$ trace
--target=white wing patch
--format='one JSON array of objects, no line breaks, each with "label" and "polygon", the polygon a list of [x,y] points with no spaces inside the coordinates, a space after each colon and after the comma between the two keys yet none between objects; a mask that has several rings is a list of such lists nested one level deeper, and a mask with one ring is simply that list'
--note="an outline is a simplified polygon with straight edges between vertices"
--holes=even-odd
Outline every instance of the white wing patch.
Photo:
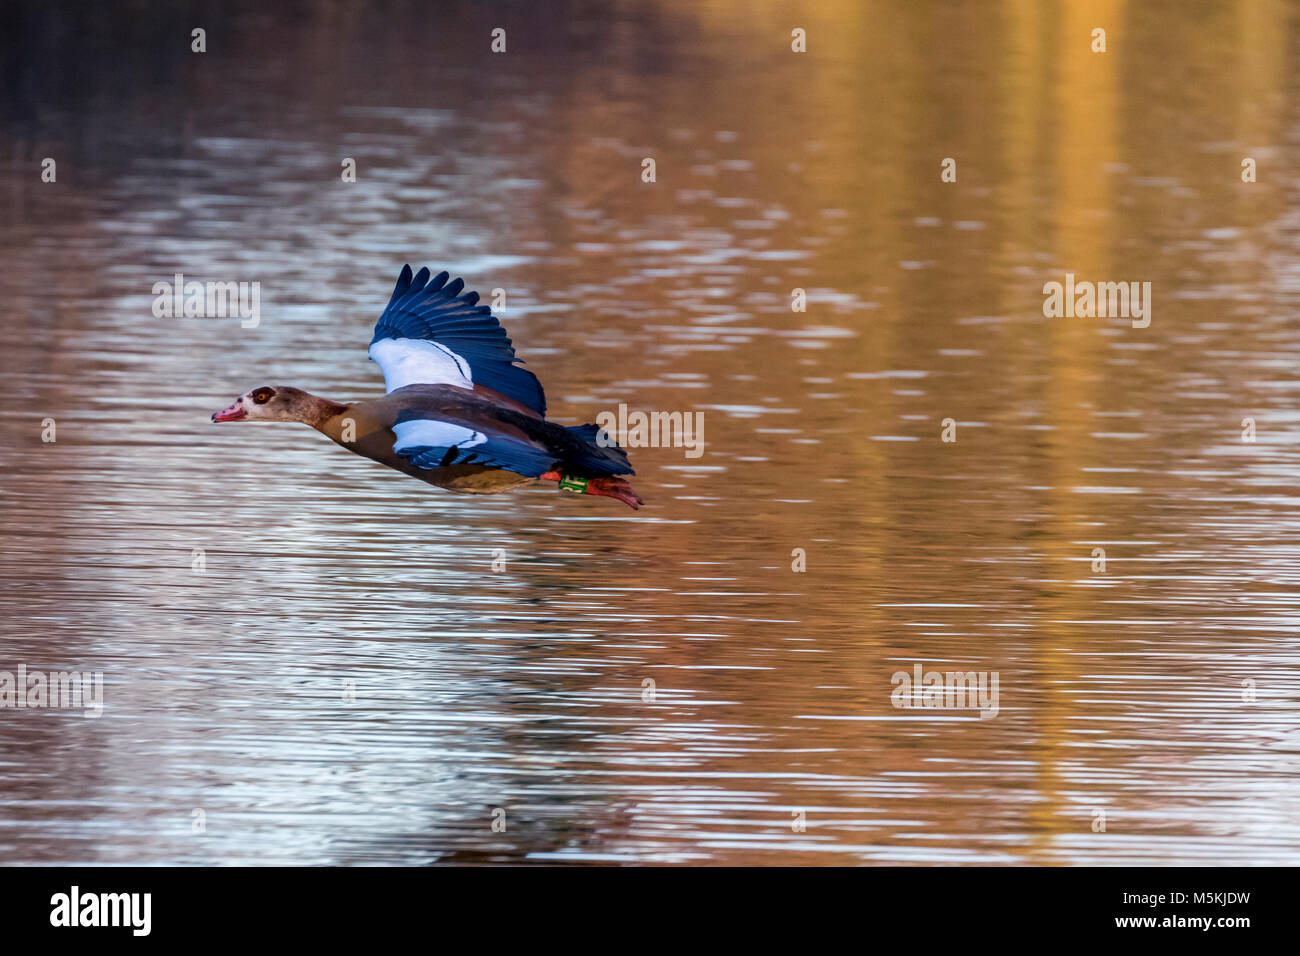
[{"label": "white wing patch", "polygon": [[470,428],[450,423],[426,419],[421,419],[397,423],[392,427],[397,439],[394,445],[394,450],[399,452],[418,447],[426,447],[447,448],[455,446],[463,448],[481,444],[487,440],[485,435]]},{"label": "white wing patch", "polygon": [[487,439],[486,434],[445,421],[435,421],[431,419],[418,419],[411,421],[401,421],[393,426],[393,432],[398,439],[393,444],[393,451],[404,451],[421,447],[435,447],[435,449],[449,449],[453,446],[470,447],[483,444]]},{"label": "white wing patch", "polygon": [[411,384],[449,384],[467,388],[472,387],[472,369],[467,361],[441,344],[430,341],[405,338],[390,338],[377,341],[370,346],[369,355],[380,367],[384,375],[387,393]]}]

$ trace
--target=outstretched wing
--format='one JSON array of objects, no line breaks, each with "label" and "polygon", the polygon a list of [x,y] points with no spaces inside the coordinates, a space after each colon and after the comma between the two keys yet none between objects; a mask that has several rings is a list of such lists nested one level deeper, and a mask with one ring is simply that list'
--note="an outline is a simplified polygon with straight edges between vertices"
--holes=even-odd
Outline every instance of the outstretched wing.
[{"label": "outstretched wing", "polygon": [[538,477],[552,469],[558,460],[556,454],[520,436],[514,436],[445,421],[415,417],[418,413],[411,413],[412,417],[401,418],[391,427],[395,436],[394,451],[417,467],[431,469],[470,464],[499,468],[529,477]]},{"label": "outstretched wing", "polygon": [[410,265],[404,265],[389,303],[378,320],[368,355],[382,367],[388,393],[411,384],[449,384],[469,388],[476,384],[492,389],[544,415],[546,406],[543,388],[534,374],[520,366],[510,339],[487,305],[478,305],[479,297],[475,292],[462,293],[465,282],[459,278],[450,281],[447,271],[431,278],[428,268],[422,268],[413,277]]}]

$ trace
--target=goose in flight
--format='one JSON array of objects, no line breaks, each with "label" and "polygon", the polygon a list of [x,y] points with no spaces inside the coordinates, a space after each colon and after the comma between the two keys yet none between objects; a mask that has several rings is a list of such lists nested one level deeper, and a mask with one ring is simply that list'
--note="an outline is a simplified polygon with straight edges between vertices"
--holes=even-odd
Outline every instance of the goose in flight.
[{"label": "goose in flight", "polygon": [[427,267],[414,274],[406,264],[375,329],[368,354],[383,370],[386,395],[345,405],[289,386],[267,385],[252,389],[212,416],[212,422],[269,421],[306,423],[348,450],[436,486],[458,493],[482,494],[499,493],[540,480],[577,493],[613,497],[635,509],[644,502],[622,476],[634,474],[626,454],[594,424],[564,426],[545,420],[546,403],[542,387],[535,374],[519,366],[510,338],[476,292],[463,292],[465,282],[444,272],[432,277]]}]

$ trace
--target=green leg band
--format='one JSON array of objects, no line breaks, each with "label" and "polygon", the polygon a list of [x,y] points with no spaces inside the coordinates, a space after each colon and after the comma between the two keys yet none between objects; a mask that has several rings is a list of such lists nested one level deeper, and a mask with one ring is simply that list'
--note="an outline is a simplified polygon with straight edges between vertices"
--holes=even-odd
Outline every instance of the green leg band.
[{"label": "green leg band", "polygon": [[572,491],[580,494],[585,493],[588,486],[588,479],[582,478],[563,476],[559,483],[559,487],[564,490]]}]

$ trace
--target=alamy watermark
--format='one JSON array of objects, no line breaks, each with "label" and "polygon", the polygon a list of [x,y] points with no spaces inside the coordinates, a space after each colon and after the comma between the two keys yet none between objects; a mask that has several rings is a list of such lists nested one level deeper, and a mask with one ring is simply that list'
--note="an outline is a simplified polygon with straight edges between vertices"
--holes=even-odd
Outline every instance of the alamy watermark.
[{"label": "alamy watermark", "polygon": [[1049,318],[1070,317],[1093,318],[1130,318],[1133,328],[1148,328],[1152,318],[1151,282],[1106,282],[1076,281],[1073,273],[1066,273],[1065,282],[1050,281],[1043,285],[1044,302],[1043,315]]},{"label": "alamy watermark", "polygon": [[600,430],[595,443],[601,447],[609,447],[616,444],[623,448],[668,447],[684,447],[686,458],[695,459],[702,456],[704,449],[704,433],[703,412],[629,411],[625,403],[620,403],[617,412],[603,411],[597,414],[596,423]]},{"label": "alamy watermark", "polygon": [[152,293],[155,297],[152,308],[153,315],[158,318],[216,318],[239,317],[243,328],[256,328],[260,322],[260,281],[242,281],[211,282],[186,281],[183,274],[174,274],[174,282],[161,281],[153,284]]},{"label": "alamy watermark", "polygon": [[55,671],[28,671],[26,664],[19,664],[16,672],[0,671],[0,708],[21,709],[81,709],[84,717],[97,718],[103,714],[103,672]]},{"label": "alamy watermark", "polygon": [[996,717],[999,710],[999,672],[951,671],[923,671],[921,663],[916,663],[912,673],[901,671],[895,672],[890,679],[895,688],[891,694],[891,703],[896,709],[956,711],[977,710],[981,719]]},{"label": "alamy watermark", "polygon": [[79,886],[73,885],[68,893],[56,893],[50,897],[51,910],[49,921],[52,927],[129,927],[135,937],[149,936],[151,931],[151,893],[104,893],[82,892]]}]

